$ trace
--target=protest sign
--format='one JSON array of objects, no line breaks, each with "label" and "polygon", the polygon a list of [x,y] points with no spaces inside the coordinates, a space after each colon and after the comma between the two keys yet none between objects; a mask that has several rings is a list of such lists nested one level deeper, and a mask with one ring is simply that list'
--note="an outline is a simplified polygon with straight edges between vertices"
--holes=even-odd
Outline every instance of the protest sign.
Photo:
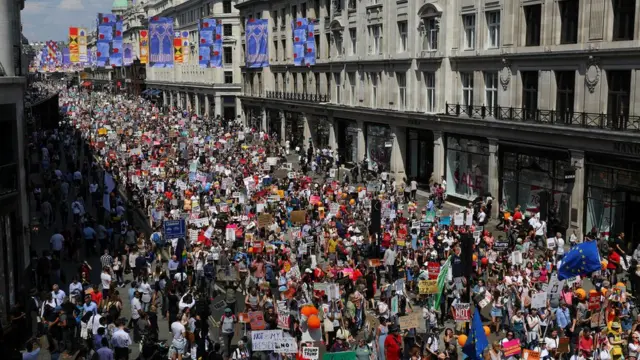
[{"label": "protest sign", "polygon": [[522,356],[523,360],[540,360],[540,352],[530,350],[526,349],[523,349],[522,352]]},{"label": "protest sign", "polygon": [[302,224],[305,222],[306,218],[306,211],[302,210],[295,210],[297,211],[292,211],[290,215],[291,222],[294,224]]},{"label": "protest sign", "polygon": [[558,353],[566,354],[569,353],[570,349],[570,338],[568,337],[561,337],[560,336],[558,345],[557,350]]},{"label": "protest sign", "polygon": [[547,301],[547,296],[546,292],[538,292],[540,293],[533,294],[531,302],[531,308],[536,309],[538,309],[546,307]]},{"label": "protest sign", "polygon": [[427,271],[428,269],[428,275],[430,280],[436,280],[438,277],[439,272],[440,274],[440,264],[437,262],[428,262]]},{"label": "protest sign", "polygon": [[471,308],[469,303],[458,303],[454,305],[453,313],[454,315],[454,320],[457,322],[466,322],[471,320]]},{"label": "protest sign", "polygon": [[420,280],[418,284],[420,294],[434,294],[438,293],[438,291],[437,280]]},{"label": "protest sign", "polygon": [[422,318],[421,314],[416,312],[415,312],[408,315],[399,317],[399,325],[401,330],[408,330],[414,328],[419,328],[420,324],[419,323]]},{"label": "protest sign", "polygon": [[270,214],[260,214],[258,217],[258,226],[259,228],[263,228],[268,226],[272,223],[273,219],[272,215]]},{"label": "protest sign", "polygon": [[298,351],[297,340],[289,335],[285,334],[280,340],[275,342],[275,353],[288,354],[296,354]]},{"label": "protest sign", "polygon": [[588,309],[592,311],[595,310],[599,309],[601,305],[600,298],[600,294],[594,294],[596,295],[591,295],[589,299]]},{"label": "protest sign", "polygon": [[494,243],[493,249],[497,251],[506,251],[509,247],[509,240],[499,239]]},{"label": "protest sign", "polygon": [[251,328],[253,330],[263,330],[267,327],[266,326],[264,319],[264,315],[262,311],[257,311],[253,312],[249,312],[248,314],[250,322]]},{"label": "protest sign", "polygon": [[319,358],[319,348],[317,347],[304,347],[302,350],[302,356],[304,359],[311,360],[318,360]]},{"label": "protest sign", "polygon": [[274,351],[276,347],[276,342],[283,340],[283,334],[282,330],[261,330],[259,331],[253,330],[253,324],[252,327],[251,335],[252,339],[252,351]]},{"label": "protest sign", "polygon": [[382,266],[380,259],[368,259],[369,267],[377,267]]},{"label": "protest sign", "polygon": [[503,355],[506,357],[515,356],[520,354],[521,352],[521,346],[520,341],[519,339],[515,339],[510,341],[505,342],[502,344],[503,350]]}]

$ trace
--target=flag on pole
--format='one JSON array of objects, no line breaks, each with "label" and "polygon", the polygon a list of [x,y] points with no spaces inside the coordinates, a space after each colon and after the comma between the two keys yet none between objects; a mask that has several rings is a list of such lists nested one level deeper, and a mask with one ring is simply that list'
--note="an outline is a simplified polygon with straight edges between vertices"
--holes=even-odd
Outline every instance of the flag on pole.
[{"label": "flag on pole", "polygon": [[558,269],[558,280],[564,280],[579,275],[590,274],[601,269],[601,261],[597,245],[595,241],[590,241],[579,244],[571,248],[564,256],[560,266]]},{"label": "flag on pole", "polygon": [[487,337],[484,330],[482,321],[479,310],[476,306],[467,339],[462,349],[463,353],[468,356],[468,360],[484,360],[483,352],[489,345]]},{"label": "flag on pole", "polygon": [[447,277],[451,264],[451,255],[445,263],[441,268],[437,278],[438,291],[435,295],[435,301],[432,308],[438,308],[440,303]]}]

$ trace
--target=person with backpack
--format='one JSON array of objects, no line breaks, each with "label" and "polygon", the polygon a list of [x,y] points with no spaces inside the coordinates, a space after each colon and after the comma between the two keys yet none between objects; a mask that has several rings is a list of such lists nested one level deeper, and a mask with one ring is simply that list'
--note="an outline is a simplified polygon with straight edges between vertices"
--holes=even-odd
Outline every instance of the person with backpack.
[{"label": "person with backpack", "polygon": [[211,296],[215,290],[215,269],[214,262],[212,257],[208,257],[206,263],[203,268],[203,273],[204,277],[203,278],[205,283],[203,287],[206,289],[207,296]]},{"label": "person with backpack", "polygon": [[157,228],[156,231],[151,234],[150,239],[152,243],[153,243],[155,247],[154,251],[157,255],[157,260],[160,261],[165,262],[169,260],[169,244],[164,237],[160,231],[160,228]]},{"label": "person with backpack", "polygon": [[226,356],[231,356],[230,350],[231,346],[231,342],[234,336],[235,329],[235,325],[238,321],[236,317],[232,312],[231,308],[226,308],[224,315],[222,315],[220,322],[220,332],[224,342]]}]

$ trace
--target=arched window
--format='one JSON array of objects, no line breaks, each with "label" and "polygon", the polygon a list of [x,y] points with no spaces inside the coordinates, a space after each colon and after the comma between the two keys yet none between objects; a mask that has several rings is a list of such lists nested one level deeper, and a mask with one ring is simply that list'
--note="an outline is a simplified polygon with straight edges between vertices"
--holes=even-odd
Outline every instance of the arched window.
[{"label": "arched window", "polygon": [[336,50],[338,56],[343,55],[343,38],[344,26],[337,20],[333,20],[330,24],[330,29],[333,40]]},{"label": "arched window", "polygon": [[435,4],[427,3],[420,8],[417,15],[421,18],[419,29],[422,39],[422,51],[437,51],[439,44],[439,25],[442,14],[442,10]]}]

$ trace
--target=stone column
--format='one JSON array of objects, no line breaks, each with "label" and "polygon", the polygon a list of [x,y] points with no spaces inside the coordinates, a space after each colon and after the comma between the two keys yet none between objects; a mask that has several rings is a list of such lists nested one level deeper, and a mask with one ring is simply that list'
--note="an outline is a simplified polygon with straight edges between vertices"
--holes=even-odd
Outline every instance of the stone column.
[{"label": "stone column", "polygon": [[400,180],[406,177],[405,169],[406,147],[406,128],[399,126],[391,126],[392,138],[392,148],[390,166],[390,174],[395,177],[396,181]]},{"label": "stone column", "polygon": [[311,130],[310,117],[312,115],[308,115],[305,113],[302,114],[303,126],[303,149],[306,150],[309,146],[310,141],[313,145],[312,134]]},{"label": "stone column", "polygon": [[[434,142],[433,157],[434,155],[433,164],[433,178],[436,182],[440,182],[442,176],[445,176],[445,161],[444,134],[440,131],[433,131],[434,138]],[[449,182],[453,182],[453,179],[445,179]],[[452,185],[447,184],[451,187]]]},{"label": "stone column", "polygon": [[494,219],[497,219],[499,214],[499,203],[500,199],[499,192],[499,147],[498,140],[493,138],[489,138],[489,160],[488,179],[489,185],[488,190],[491,194],[494,200],[490,216]]},{"label": "stone column", "polygon": [[280,141],[282,145],[285,145],[286,137],[286,119],[284,111],[279,111],[280,123]]},{"label": "stone column", "polygon": [[268,125],[267,112],[266,108],[263,107],[261,110],[261,130],[265,132],[268,132]]},{"label": "stone column", "polygon": [[195,112],[198,116],[199,115],[201,114],[200,109],[200,103],[199,98],[200,94],[196,94],[198,93],[194,94],[194,100]]},{"label": "stone column", "polygon": [[174,107],[174,95],[172,91],[170,93],[169,91],[170,99],[170,107]]},{"label": "stone column", "polygon": [[163,106],[167,106],[167,92],[165,91],[162,92],[163,96]]},{"label": "stone column", "polygon": [[214,108],[215,116],[218,117],[218,116],[222,117],[222,100],[220,95],[216,95],[214,99],[214,103],[215,109]]},{"label": "stone column", "polygon": [[358,119],[357,124],[357,132],[358,130],[357,139],[357,157],[356,162],[360,162],[365,157],[366,151],[366,144],[364,130],[364,121]]},{"label": "stone column", "polygon": [[208,94],[204,94],[205,113],[206,116],[208,116],[210,115],[210,109],[209,96]]},{"label": "stone column", "polygon": [[337,140],[336,131],[336,126],[335,121],[331,115],[327,117],[329,126],[329,136],[328,145],[334,150],[338,149],[339,144],[338,144]]},{"label": "stone column", "polygon": [[[578,239],[582,239],[584,226],[584,211],[585,205],[584,200],[586,181],[585,158],[583,151],[575,150],[570,150],[571,156],[571,164],[575,169],[575,181],[574,181],[571,193],[571,201],[570,214],[560,214],[560,216],[569,216],[571,230],[575,230],[576,235]],[[572,232],[568,232],[566,236],[568,239]]]}]

